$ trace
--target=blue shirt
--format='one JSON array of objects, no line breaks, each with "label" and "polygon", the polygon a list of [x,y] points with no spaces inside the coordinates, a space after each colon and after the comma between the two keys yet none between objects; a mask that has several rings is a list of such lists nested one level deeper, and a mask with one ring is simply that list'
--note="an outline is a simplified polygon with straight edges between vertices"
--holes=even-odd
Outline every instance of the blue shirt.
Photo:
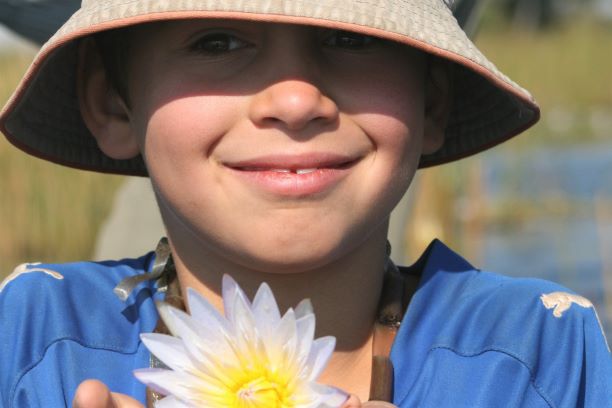
[{"label": "blue shirt", "polygon": [[[438,241],[434,241],[421,260],[403,272],[421,275],[421,282],[411,301],[391,353],[395,371],[394,403],[400,407],[612,407],[612,360],[595,313],[588,301],[555,284],[537,279],[513,279],[477,270]],[[114,391],[129,394],[144,402],[146,389],[132,376],[132,369],[149,366],[149,354],[140,341],[139,333],[152,331],[158,319],[153,300],[160,298],[152,283],[141,283],[125,304],[116,298],[111,289],[123,278],[149,270],[154,257],[150,254],[139,259],[115,262],[23,265],[0,286],[0,407],[70,407],[77,384],[88,378],[96,378],[106,383]]]},{"label": "blue shirt", "polygon": [[153,254],[139,259],[99,263],[86,262],[55,265],[22,265],[4,282],[0,296],[0,408],[71,407],[76,388],[84,379],[95,378],[107,383],[111,390],[131,395],[144,401],[146,388],[133,377],[132,369],[149,366],[149,353],[139,339],[139,333],[153,331],[158,318],[154,303],[155,290],[151,283],[139,285],[125,304],[112,291],[113,287],[125,277],[141,273],[152,267]]},{"label": "blue shirt", "polygon": [[588,407],[597,408],[612,407],[612,358],[595,311],[588,300],[570,293],[567,289],[553,283],[537,279],[516,279],[477,270],[438,241],[434,241],[422,259],[412,269],[422,270],[419,289],[412,298],[391,353],[395,371],[394,403],[401,407],[439,408],[444,407]]}]

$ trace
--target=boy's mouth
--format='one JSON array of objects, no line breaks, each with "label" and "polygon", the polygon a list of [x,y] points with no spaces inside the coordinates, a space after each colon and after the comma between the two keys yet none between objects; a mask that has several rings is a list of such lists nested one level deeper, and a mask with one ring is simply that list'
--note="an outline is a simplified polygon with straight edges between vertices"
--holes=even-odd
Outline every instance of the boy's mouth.
[{"label": "boy's mouth", "polygon": [[357,161],[357,158],[342,155],[326,153],[310,153],[312,154],[290,155],[270,155],[224,164],[233,169],[243,171],[271,171],[283,173],[305,174],[324,169],[340,169],[349,167]]},{"label": "boy's mouth", "polygon": [[349,170],[359,159],[342,155],[328,154],[311,154],[295,156],[280,155],[260,157],[248,160],[224,164],[242,179],[248,182],[249,186],[280,196],[293,197],[300,197],[313,195],[327,191],[347,175]]},{"label": "boy's mouth", "polygon": [[263,172],[290,173],[299,175],[312,173],[320,170],[333,169],[340,169],[347,168],[351,166],[353,162],[346,162],[335,165],[321,166],[306,168],[280,168],[260,167],[254,166],[232,167],[235,169],[240,171]]}]

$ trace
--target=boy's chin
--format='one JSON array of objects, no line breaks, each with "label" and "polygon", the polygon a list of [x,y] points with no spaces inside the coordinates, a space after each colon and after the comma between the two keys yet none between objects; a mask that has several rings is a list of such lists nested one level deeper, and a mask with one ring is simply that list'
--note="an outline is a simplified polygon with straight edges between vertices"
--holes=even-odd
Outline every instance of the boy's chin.
[{"label": "boy's chin", "polygon": [[328,267],[336,263],[346,255],[348,251],[343,247],[341,243],[332,243],[311,242],[307,243],[294,243],[282,245],[259,245],[255,248],[250,248],[240,254],[240,256],[243,266],[265,273],[280,274],[295,274],[307,272]]}]

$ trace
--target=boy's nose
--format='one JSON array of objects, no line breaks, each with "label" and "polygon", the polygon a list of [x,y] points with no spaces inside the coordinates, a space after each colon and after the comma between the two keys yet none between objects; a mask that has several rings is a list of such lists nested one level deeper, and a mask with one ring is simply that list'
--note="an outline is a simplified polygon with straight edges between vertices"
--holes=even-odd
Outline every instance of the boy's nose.
[{"label": "boy's nose", "polygon": [[316,85],[305,80],[290,79],[272,84],[256,94],[250,107],[250,119],[259,127],[276,126],[281,126],[294,131],[303,129],[313,122],[324,123],[334,122],[338,117],[339,111],[335,102],[330,98],[322,93]]}]

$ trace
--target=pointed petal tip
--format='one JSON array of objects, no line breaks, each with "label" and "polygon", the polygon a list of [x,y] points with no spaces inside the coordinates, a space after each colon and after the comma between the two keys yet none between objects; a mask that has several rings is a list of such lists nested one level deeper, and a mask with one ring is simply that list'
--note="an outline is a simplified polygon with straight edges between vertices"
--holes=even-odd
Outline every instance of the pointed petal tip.
[{"label": "pointed petal tip", "polygon": [[317,396],[317,403],[316,408],[339,408],[344,406],[350,396],[349,394],[341,389],[336,387],[323,384],[315,383],[310,383],[310,388]]},{"label": "pointed petal tip", "polygon": [[299,318],[309,314],[314,314],[314,311],[311,300],[307,298],[299,302],[295,309],[296,317]]},{"label": "pointed petal tip", "polygon": [[187,299],[189,303],[193,298],[200,299],[205,299],[198,291],[191,287],[187,287],[186,291],[187,293]]},{"label": "pointed petal tip", "polygon": [[240,287],[239,286],[235,280],[228,274],[223,274],[222,279],[222,286],[223,290],[236,287]]}]

